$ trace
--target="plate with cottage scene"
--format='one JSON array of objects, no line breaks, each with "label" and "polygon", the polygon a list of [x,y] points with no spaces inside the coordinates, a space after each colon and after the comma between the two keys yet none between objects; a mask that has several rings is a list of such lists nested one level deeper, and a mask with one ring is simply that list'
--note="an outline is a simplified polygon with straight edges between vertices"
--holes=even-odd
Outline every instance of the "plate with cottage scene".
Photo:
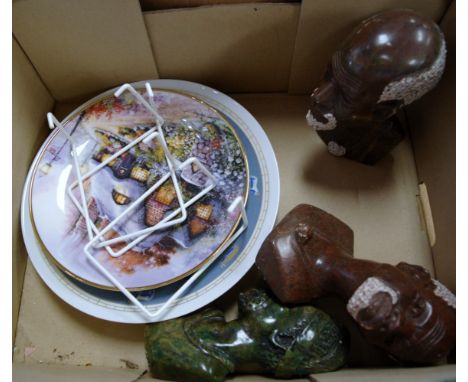
[{"label": "plate with cottage scene", "polygon": [[[183,93],[214,107],[219,114],[233,129],[248,161],[248,199],[246,203],[246,210],[249,221],[247,229],[228,249],[224,251],[196,282],[187,289],[183,296],[179,297],[159,320],[174,318],[189,313],[206,305],[230,289],[252,267],[256,255],[264,239],[274,226],[279,202],[279,176],[277,163],[271,144],[262,128],[251,114],[233,99],[211,88],[193,82],[170,80],[149,81],[154,89]],[[22,227],[24,240],[32,263],[44,282],[62,299],[79,310],[96,317],[110,321],[126,323],[142,323],[151,321],[139,309],[132,304],[119,292],[96,287],[81,281],[65,272],[49,254],[38,234],[32,214],[32,202],[30,192],[33,179],[42,158],[40,154],[47,146],[47,140],[33,162],[25,184],[22,203]],[[187,277],[165,286],[134,292],[134,295],[153,313],[184,283]],[[88,104],[94,103],[103,96],[113,94],[115,88],[92,100]],[[132,84],[136,88],[144,89],[144,82]]]},{"label": "plate with cottage scene", "polygon": [[[154,89],[154,101],[165,122],[162,128],[168,148],[175,160],[181,163],[190,158],[198,158],[216,179],[216,187],[187,209],[187,219],[182,223],[153,233],[119,257],[111,257],[105,248],[97,249],[94,255],[108,271],[130,290],[144,290],[166,285],[192,273],[208,260],[231,235],[239,221],[239,213],[229,214],[226,209],[238,197],[246,198],[248,185],[248,166],[243,147],[235,131],[226,118],[205,102],[180,92]],[[87,261],[83,248],[88,242],[85,220],[68,195],[66,190],[75,179],[69,143],[58,130],[52,133],[41,151],[31,179],[31,201],[33,220],[39,236],[52,260],[67,273],[84,283],[97,287],[115,289],[111,283]],[[130,93],[124,93],[119,98],[110,94],[86,105],[65,120],[64,127],[74,140],[82,173],[91,171],[106,159],[148,131],[154,124],[153,118],[146,108]],[[155,139],[154,142],[140,142],[83,182],[91,222],[100,230],[119,215],[169,171],[163,148]],[[179,207],[174,184],[170,178],[142,202],[105,236],[110,239],[153,227]],[[209,178],[193,163],[176,173],[184,201],[189,200],[208,186]],[[128,244],[129,239],[111,246],[117,252]],[[80,199],[79,187],[74,188],[75,198]]]}]

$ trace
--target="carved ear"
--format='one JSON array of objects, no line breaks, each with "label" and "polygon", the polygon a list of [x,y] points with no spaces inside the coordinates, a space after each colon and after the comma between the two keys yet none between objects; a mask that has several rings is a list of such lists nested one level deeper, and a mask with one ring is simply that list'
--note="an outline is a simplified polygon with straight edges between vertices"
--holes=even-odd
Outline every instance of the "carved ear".
[{"label": "carved ear", "polygon": [[260,289],[250,289],[246,291],[239,294],[238,301],[238,307],[240,315],[246,315],[257,312],[261,311],[266,308],[271,304],[273,304],[273,302],[266,292]]},{"label": "carved ear", "polygon": [[390,313],[393,306],[397,303],[399,296],[396,291],[379,278],[370,277],[361,284],[354,293],[348,302],[347,309],[351,316],[364,328],[371,330],[382,325],[384,320]]},{"label": "carved ear", "polygon": [[377,292],[371,299],[369,305],[358,311],[355,319],[360,326],[368,330],[375,330],[384,327],[389,321],[389,317],[392,311],[393,306],[391,296],[388,292]]}]

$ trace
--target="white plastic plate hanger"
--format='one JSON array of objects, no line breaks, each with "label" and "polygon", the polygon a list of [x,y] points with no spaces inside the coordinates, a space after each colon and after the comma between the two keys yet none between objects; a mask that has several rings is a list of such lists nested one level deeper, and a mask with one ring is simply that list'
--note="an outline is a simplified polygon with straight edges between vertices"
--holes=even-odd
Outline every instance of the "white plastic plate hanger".
[{"label": "white plastic plate hanger", "polygon": [[[148,318],[152,321],[158,321],[170,308],[176,304],[175,300],[183,294],[210,266],[247,228],[248,222],[242,197],[236,198],[228,208],[228,213],[234,213],[235,209],[240,209],[242,224],[226,243],[222,246],[218,252],[214,255],[177,290],[156,312],[152,313],[99,262],[93,255],[92,250],[96,247],[105,247],[111,256],[120,256],[152,233],[156,231],[181,222],[185,220],[187,216],[186,209],[214,188],[216,184],[215,178],[197,158],[193,157],[189,158],[181,164],[177,165],[168,150],[162,130],[163,120],[156,110],[153,100],[153,93],[149,83],[145,83],[151,106],[130,84],[125,84],[114,93],[117,98],[123,91],[128,90],[152,113],[156,121],[156,126],[108,158],[90,172],[82,175],[79,166],[75,145],[73,139],[64,129],[62,124],[49,112],[48,117],[50,128],[57,126],[63,132],[70,143],[76,176],[77,180],[68,188],[68,194],[85,219],[89,242],[83,247],[88,260],[103,274]],[[83,185],[83,180],[93,175],[109,163],[141,141],[146,142],[156,138],[163,149],[170,171],[105,227],[103,230],[99,231],[90,218]],[[165,181],[171,177],[179,200],[179,207],[156,225],[152,227],[132,233],[107,241],[103,241],[103,236],[128,213]],[[187,166],[194,163],[200,168],[210,181],[209,185],[187,202],[183,201],[175,171]],[[119,252],[115,252],[108,246],[132,237],[138,237]],[[79,189],[82,202],[81,205],[74,196],[72,191],[77,185]],[[182,214],[179,218],[175,218],[178,214]]]}]

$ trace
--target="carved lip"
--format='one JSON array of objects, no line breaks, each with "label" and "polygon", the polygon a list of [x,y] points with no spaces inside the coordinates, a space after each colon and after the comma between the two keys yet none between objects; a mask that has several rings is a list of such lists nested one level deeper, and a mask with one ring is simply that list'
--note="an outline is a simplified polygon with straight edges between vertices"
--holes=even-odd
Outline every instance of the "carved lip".
[{"label": "carved lip", "polygon": [[318,120],[318,121],[323,123],[327,123],[328,121],[325,115],[330,114],[331,110],[329,110],[329,108],[322,104],[316,101],[314,97],[312,95],[312,101],[310,109],[310,112],[314,115],[312,116]]},{"label": "carved lip", "polygon": [[316,130],[332,130],[336,128],[337,123],[336,119],[332,113],[327,113],[319,115],[321,116],[317,116],[312,112],[312,108],[307,112],[306,118],[308,125],[312,127]]}]

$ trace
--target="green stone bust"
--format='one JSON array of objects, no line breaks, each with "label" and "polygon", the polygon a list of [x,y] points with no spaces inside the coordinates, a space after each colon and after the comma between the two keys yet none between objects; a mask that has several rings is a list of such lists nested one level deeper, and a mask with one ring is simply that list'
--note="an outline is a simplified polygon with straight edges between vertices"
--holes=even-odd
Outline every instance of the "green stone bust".
[{"label": "green stone bust", "polygon": [[310,374],[336,370],[346,363],[346,349],[341,331],[329,316],[312,306],[286,307],[278,304],[263,290],[252,289],[239,295],[239,318],[227,323],[222,312],[213,308],[185,317],[148,325],[145,330],[145,342],[147,358],[152,375],[157,378],[185,382],[212,382],[223,381],[229,373],[260,373],[282,378],[302,377]]}]

